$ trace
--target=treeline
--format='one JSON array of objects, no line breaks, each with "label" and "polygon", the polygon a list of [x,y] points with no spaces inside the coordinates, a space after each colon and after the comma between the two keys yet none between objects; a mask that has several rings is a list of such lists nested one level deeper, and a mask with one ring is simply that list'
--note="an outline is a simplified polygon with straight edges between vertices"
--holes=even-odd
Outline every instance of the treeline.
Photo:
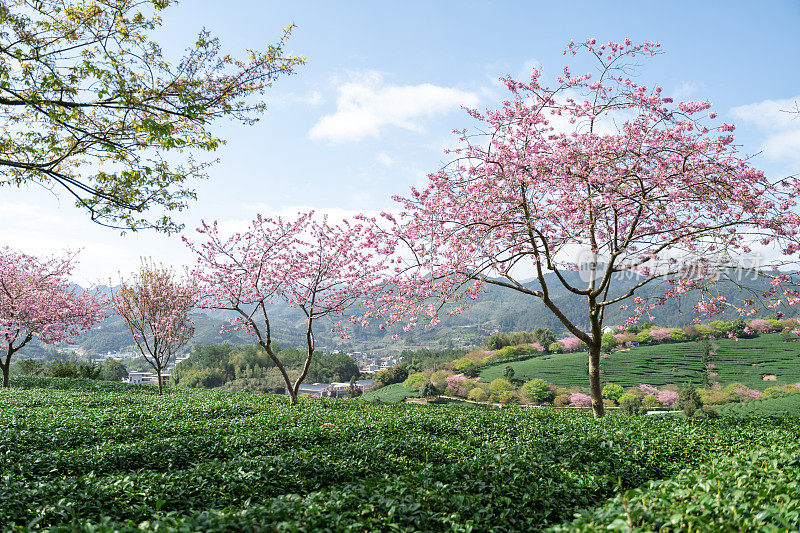
[{"label": "treeline", "polygon": [[128,370],[123,364],[113,358],[109,358],[98,364],[72,359],[55,359],[46,364],[33,359],[18,360],[14,368],[16,374],[47,376],[61,378],[80,378],[113,381],[119,381],[128,376]]},{"label": "treeline", "polygon": [[[174,386],[196,388],[221,388],[227,390],[241,390],[283,393],[285,386],[279,370],[261,347],[252,345],[242,346],[233,346],[228,343],[199,346],[194,346],[190,357],[176,366],[172,372],[172,382]],[[359,375],[358,367],[351,357],[343,353],[333,354],[315,353],[305,383],[328,382],[347,382]],[[306,356],[305,352],[290,347],[286,348],[276,347],[275,350],[291,378],[295,379],[299,374]]]}]

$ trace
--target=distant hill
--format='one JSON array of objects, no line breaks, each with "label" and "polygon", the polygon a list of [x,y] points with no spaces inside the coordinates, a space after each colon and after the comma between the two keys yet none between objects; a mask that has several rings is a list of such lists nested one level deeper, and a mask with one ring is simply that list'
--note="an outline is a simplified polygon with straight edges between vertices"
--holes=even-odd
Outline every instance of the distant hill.
[{"label": "distant hill", "polygon": [[[405,333],[399,325],[384,331],[377,328],[363,328],[357,325],[351,326],[349,339],[342,339],[330,331],[331,322],[321,321],[315,331],[318,348],[324,351],[339,350],[370,352],[398,352],[406,349],[460,347],[467,347],[481,344],[484,338],[493,332],[529,331],[537,327],[548,327],[560,337],[568,334],[566,329],[539,299],[510,289],[489,285],[487,290],[474,301],[466,312],[453,317],[443,316],[441,322],[434,328],[421,328]],[[221,328],[235,315],[228,311],[197,310],[194,315],[196,333],[189,345],[228,342],[235,345],[251,344],[256,341],[245,332],[219,333]],[[77,338],[77,346],[93,354],[132,350],[133,340],[117,316]],[[301,312],[284,303],[275,303],[270,310],[272,328],[276,341],[284,346],[302,347],[305,341],[303,333],[304,317]],[[580,326],[586,328],[588,323],[584,297],[567,292],[552,273],[546,276],[552,298],[568,317]],[[663,326],[681,326],[692,322],[696,316],[692,309],[698,301],[698,295],[692,294],[681,300],[672,300],[652,312],[656,323]],[[625,323],[631,312],[615,305],[607,308],[604,323],[612,326]],[[616,294],[623,294],[643,279],[634,275],[620,274],[615,281]],[[579,285],[578,272],[565,272],[564,277],[572,284]],[[759,292],[765,289],[759,281],[748,281],[748,287]],[[797,308],[786,308],[782,310],[788,316],[797,316]],[[539,289],[538,281],[529,281],[525,286]],[[731,319],[737,315],[729,311],[722,318]],[[742,290],[734,290],[732,297],[743,296]],[[391,338],[396,332],[399,337],[398,341]],[[634,306],[630,299],[623,302]],[[641,297],[650,293],[640,292]]]}]

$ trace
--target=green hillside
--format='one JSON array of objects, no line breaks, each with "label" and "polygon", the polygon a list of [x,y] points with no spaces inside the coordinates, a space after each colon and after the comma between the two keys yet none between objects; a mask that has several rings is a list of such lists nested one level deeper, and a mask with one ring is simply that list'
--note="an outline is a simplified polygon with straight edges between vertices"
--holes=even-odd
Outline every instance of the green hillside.
[{"label": "green hillside", "polygon": [[[671,524],[670,530],[798,530],[797,496],[800,419],[694,419],[611,414],[600,423],[586,413],[565,410],[512,408],[498,410],[375,404],[361,401],[305,398],[293,409],[282,396],[178,389],[160,398],[153,387],[89,381],[17,377],[10,388],[0,390],[0,451],[3,455],[0,518],[3,530],[114,531],[539,531],[551,529],[595,531],[612,522],[623,524],[629,509],[641,524]],[[646,500],[646,505],[614,506],[614,497],[624,493]],[[695,498],[704,498],[706,512],[696,512],[690,507]],[[662,483],[666,490],[649,491],[647,482]],[[745,494],[737,481],[749,475]]]},{"label": "green hillside", "polygon": [[[723,384],[739,382],[751,388],[762,390],[770,386],[800,382],[800,342],[784,342],[777,333],[736,341],[728,339],[715,340],[718,345],[717,355],[710,360],[716,365],[717,379]],[[700,342],[679,343],[635,347],[628,350],[616,351],[601,361],[602,380],[628,387],[645,383],[656,386],[671,384],[683,384],[690,380],[697,384],[701,381],[703,368]],[[503,376],[504,369],[508,366],[513,368],[517,379],[541,378],[558,386],[567,387],[575,385],[583,387],[587,386],[586,361],[587,356],[584,351],[562,354],[554,354],[511,363],[500,363],[484,369],[480,374],[481,381],[489,381]],[[765,381],[764,376],[775,376],[775,381]]]}]

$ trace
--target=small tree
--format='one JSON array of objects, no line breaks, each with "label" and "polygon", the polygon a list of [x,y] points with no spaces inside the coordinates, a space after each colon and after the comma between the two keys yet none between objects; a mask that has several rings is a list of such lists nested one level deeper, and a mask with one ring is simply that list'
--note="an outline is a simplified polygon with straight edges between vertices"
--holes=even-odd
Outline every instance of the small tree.
[{"label": "small tree", "polygon": [[112,381],[120,381],[129,375],[127,368],[118,360],[112,358],[108,358],[101,364],[99,378],[103,380]]},{"label": "small tree", "polygon": [[[315,350],[314,325],[322,318],[334,319],[332,330],[347,336],[342,320],[348,310],[362,303],[369,294],[385,267],[376,255],[383,253],[375,246],[376,238],[372,225],[359,222],[345,222],[340,225],[329,224],[327,217],[317,220],[312,212],[300,213],[294,220],[271,219],[258,216],[247,231],[225,238],[221,237],[216,224],[203,224],[197,231],[207,240],[199,245],[186,241],[198,258],[196,274],[202,285],[201,307],[234,311],[238,316],[232,322],[232,327],[250,331],[273,362],[282,376],[292,405],[296,405],[299,387],[308,373]],[[282,300],[303,313],[305,319],[306,356],[299,373],[293,381],[286,366],[273,348],[273,335],[270,318],[271,305],[274,300]],[[365,318],[360,324],[366,327],[369,323]]]},{"label": "small tree", "polygon": [[513,381],[515,375],[515,371],[513,367],[509,366],[504,367],[503,377],[509,381]]},{"label": "small tree", "polygon": [[112,294],[112,306],[130,332],[139,351],[157,374],[159,395],[163,393],[162,372],[178,352],[192,337],[194,330],[188,315],[192,308],[196,292],[193,282],[187,279],[177,279],[174,272],[170,269],[143,260],[138,273],[133,275],[130,280],[122,279],[119,288]]},{"label": "small tree", "polygon": [[695,412],[698,409],[702,406],[701,400],[696,390],[690,381],[679,393],[679,407],[683,410],[687,417],[691,417]]},{"label": "small tree", "polygon": [[13,251],[6,247],[0,250],[0,343],[0,365],[3,375],[2,387],[8,387],[10,366],[12,355],[35,338],[46,344],[69,342],[77,335],[105,319],[104,307],[105,303],[101,298],[71,286],[68,280],[73,268],[73,256],[41,260],[36,257]]}]

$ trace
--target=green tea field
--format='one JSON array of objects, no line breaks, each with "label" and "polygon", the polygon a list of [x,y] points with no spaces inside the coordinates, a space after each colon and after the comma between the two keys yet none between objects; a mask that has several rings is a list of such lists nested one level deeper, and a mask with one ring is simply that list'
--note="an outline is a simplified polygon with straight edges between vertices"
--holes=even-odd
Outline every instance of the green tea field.
[{"label": "green tea field", "polygon": [[[800,383],[800,342],[784,342],[778,334],[766,334],[755,338],[735,340],[721,339],[714,341],[718,344],[717,355],[709,360],[716,365],[717,379],[723,384],[738,382],[759,390],[778,384]],[[697,342],[681,343],[634,347],[628,350],[617,351],[601,361],[604,382],[611,382],[627,387],[645,383],[656,386],[671,384],[681,385],[691,380],[696,384],[702,379],[702,364],[701,344]],[[558,386],[567,387],[575,385],[585,387],[587,383],[585,351],[561,354],[553,354],[510,363],[501,363],[484,369],[480,374],[482,381],[489,381],[502,376],[507,365],[514,369],[516,378],[523,379],[541,378]]]},{"label": "green tea field", "polygon": [[[357,400],[305,399],[294,409],[280,396],[180,389],[158,398],[153,388],[74,380],[18,378],[11,389],[0,390],[0,523],[5,531],[532,531],[557,528],[593,530],[628,518],[615,498],[628,497],[632,518],[644,529],[666,524],[666,529],[741,530],[800,527],[797,499],[785,500],[800,483],[800,419],[724,418],[715,420],[611,415],[599,421],[587,414],[553,409],[495,409],[376,404]],[[703,510],[678,496],[688,492],[705,502]],[[742,475],[752,476],[752,485],[736,485]],[[681,500],[684,510],[676,515],[670,506]],[[658,489],[642,489],[659,482]]]}]

